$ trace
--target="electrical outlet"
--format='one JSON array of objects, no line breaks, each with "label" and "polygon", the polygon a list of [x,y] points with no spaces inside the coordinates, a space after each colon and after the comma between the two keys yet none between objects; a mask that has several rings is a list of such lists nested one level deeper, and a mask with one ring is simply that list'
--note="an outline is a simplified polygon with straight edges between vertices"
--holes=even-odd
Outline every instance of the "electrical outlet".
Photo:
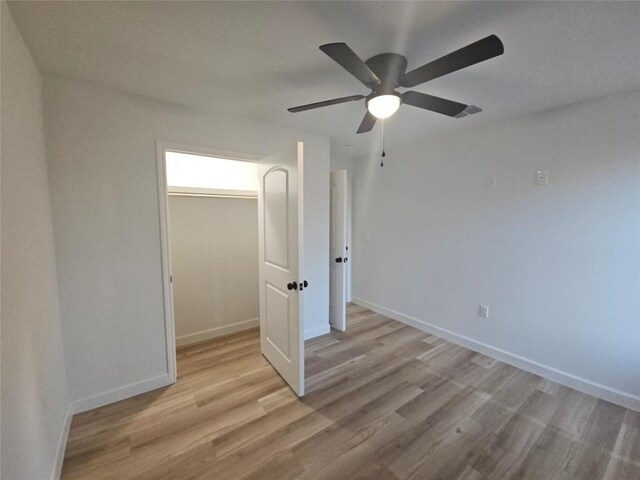
[{"label": "electrical outlet", "polygon": [[489,307],[485,305],[480,305],[479,308],[479,316],[484,318],[488,318],[489,316]]},{"label": "electrical outlet", "polygon": [[536,179],[535,181],[536,185],[547,185],[548,183],[548,170],[538,170],[536,173]]}]

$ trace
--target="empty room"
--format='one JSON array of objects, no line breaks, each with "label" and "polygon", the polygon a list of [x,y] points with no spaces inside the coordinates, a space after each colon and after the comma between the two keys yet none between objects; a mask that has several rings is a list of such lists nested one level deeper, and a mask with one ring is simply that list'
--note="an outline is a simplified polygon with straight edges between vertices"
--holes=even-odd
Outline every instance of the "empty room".
[{"label": "empty room", "polygon": [[640,1],[38,1],[0,0],[0,316],[0,479],[5,480],[110,479],[329,480],[640,480]]}]

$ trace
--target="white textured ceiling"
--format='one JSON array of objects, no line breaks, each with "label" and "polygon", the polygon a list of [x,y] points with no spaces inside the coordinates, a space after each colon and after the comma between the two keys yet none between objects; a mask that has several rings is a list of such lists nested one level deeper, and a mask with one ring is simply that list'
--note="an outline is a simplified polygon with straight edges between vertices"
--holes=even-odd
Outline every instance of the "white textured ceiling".
[{"label": "white textured ceiling", "polygon": [[640,2],[174,2],[45,2],[10,2],[11,9],[41,71],[89,81],[136,94],[331,136],[333,154],[353,157],[379,148],[379,125],[369,134],[354,134],[365,112],[364,101],[295,114],[287,113],[287,107],[353,94],[367,94],[368,90],[318,49],[321,44],[344,41],[364,59],[389,50],[406,55],[411,69],[495,32],[506,46],[502,56],[421,85],[416,90],[483,107],[483,113],[457,120],[404,105],[386,124],[387,142],[389,146],[442,132],[465,128],[523,113],[539,111],[640,86]]}]

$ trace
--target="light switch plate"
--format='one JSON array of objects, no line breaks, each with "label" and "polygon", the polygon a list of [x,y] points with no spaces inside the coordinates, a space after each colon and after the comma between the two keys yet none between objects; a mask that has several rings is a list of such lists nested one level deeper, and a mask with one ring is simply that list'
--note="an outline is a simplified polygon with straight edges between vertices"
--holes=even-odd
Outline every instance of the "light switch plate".
[{"label": "light switch plate", "polygon": [[479,308],[479,316],[484,318],[488,318],[489,316],[489,307],[485,305],[480,305]]}]

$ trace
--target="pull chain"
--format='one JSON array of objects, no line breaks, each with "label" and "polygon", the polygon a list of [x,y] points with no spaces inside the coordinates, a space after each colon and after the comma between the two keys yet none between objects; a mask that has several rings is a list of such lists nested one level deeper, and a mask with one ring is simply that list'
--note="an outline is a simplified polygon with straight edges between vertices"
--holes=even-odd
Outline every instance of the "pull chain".
[{"label": "pull chain", "polygon": [[384,119],[382,119],[382,152],[381,157],[382,157],[380,166],[382,167],[384,166],[384,162],[383,158],[386,156],[385,149],[385,145],[384,126]]}]

